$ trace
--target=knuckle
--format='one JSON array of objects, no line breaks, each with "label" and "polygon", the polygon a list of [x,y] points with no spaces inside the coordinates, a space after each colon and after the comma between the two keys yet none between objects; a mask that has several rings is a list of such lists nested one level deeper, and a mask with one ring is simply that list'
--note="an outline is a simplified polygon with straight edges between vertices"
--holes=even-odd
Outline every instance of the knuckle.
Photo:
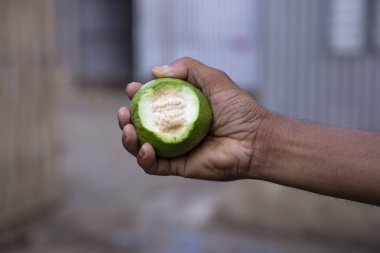
[{"label": "knuckle", "polygon": [[179,61],[182,61],[186,63],[191,62],[195,61],[194,60],[194,59],[188,56],[187,56],[180,58]]},{"label": "knuckle", "polygon": [[224,79],[229,79],[229,77],[226,72],[222,71],[224,70],[216,69],[215,72],[219,77],[219,78]]}]

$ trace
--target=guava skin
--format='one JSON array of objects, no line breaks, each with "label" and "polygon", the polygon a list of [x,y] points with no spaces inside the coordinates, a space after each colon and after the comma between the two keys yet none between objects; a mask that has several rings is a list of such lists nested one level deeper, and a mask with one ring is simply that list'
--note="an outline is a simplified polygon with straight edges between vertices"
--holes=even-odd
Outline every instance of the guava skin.
[{"label": "guava skin", "polygon": [[[188,152],[199,144],[207,135],[211,126],[212,120],[212,110],[209,102],[206,96],[197,88],[185,81],[173,78],[158,78],[146,84],[136,93],[131,102],[131,119],[136,129],[139,144],[150,143],[155,150],[157,156],[169,158],[180,156]],[[171,88],[169,87],[177,88],[182,85],[189,87],[196,95],[199,101],[199,115],[196,121],[193,123],[184,139],[177,142],[165,142],[160,136],[144,127],[139,114],[139,102],[145,92],[151,89],[155,89],[164,87]]]}]

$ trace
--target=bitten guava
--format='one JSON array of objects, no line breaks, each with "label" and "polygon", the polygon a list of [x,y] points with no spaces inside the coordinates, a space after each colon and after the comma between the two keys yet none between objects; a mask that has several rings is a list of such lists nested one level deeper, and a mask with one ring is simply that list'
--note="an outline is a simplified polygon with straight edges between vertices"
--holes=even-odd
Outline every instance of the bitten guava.
[{"label": "bitten guava", "polygon": [[140,145],[146,143],[150,143],[159,157],[176,157],[185,154],[199,144],[205,137],[208,133],[212,122],[212,109],[206,96],[197,88],[185,81],[173,78],[158,78],[143,85],[134,96],[131,102],[132,122],[134,123]]}]

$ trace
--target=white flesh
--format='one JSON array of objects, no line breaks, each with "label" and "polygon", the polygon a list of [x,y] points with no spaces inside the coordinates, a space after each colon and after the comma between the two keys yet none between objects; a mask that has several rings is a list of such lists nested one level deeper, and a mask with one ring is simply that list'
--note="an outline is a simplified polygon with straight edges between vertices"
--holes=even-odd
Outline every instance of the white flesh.
[{"label": "white flesh", "polygon": [[154,93],[147,93],[140,102],[139,109],[139,115],[145,128],[151,131],[161,135],[167,139],[176,139],[187,134],[186,133],[192,128],[192,124],[197,120],[199,113],[199,103],[198,98],[194,92],[188,87],[184,87],[180,89],[166,90],[164,92]]}]

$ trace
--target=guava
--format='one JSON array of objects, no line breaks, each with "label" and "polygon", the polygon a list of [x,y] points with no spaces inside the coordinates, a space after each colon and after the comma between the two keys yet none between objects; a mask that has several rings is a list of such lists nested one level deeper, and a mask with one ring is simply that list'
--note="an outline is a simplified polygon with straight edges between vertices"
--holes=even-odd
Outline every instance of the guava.
[{"label": "guava", "polygon": [[212,110],[209,102],[207,98],[198,88],[187,82],[179,79],[171,78],[158,78],[143,85],[134,96],[131,102],[131,119],[136,129],[137,135],[140,145],[146,143],[150,143],[159,157],[176,157],[186,153],[198,145],[205,137],[208,133],[212,122]]}]

